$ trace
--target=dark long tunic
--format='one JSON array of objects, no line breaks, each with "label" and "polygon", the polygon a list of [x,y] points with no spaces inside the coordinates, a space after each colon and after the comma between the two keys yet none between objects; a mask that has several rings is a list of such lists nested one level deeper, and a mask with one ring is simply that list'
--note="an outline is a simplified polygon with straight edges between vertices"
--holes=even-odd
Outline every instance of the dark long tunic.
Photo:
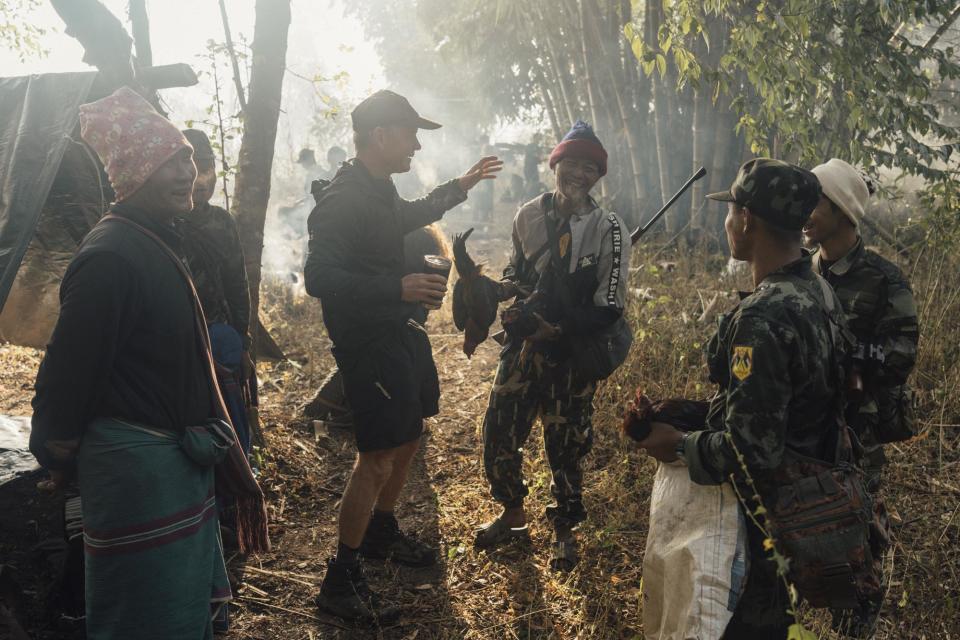
[{"label": "dark long tunic", "polygon": [[[152,240],[122,222],[101,222],[88,234],[66,272],[60,290],[61,312],[36,380],[30,449],[45,468],[62,468],[69,464],[52,458],[46,445],[47,441],[80,439],[86,425],[95,417],[112,417],[179,432],[189,425],[201,423],[211,415],[212,402],[198,345],[191,295],[175,264]],[[156,223],[145,213],[118,205],[113,212],[130,218],[159,235],[176,252],[180,253],[180,240],[172,227]]]},{"label": "dark long tunic", "polygon": [[242,338],[245,347],[249,347],[250,341],[248,333],[250,316],[250,304],[247,274],[236,223],[230,213],[224,209],[207,203],[177,219],[176,226],[183,239],[183,247],[206,319],[208,324],[225,323],[233,327]]}]

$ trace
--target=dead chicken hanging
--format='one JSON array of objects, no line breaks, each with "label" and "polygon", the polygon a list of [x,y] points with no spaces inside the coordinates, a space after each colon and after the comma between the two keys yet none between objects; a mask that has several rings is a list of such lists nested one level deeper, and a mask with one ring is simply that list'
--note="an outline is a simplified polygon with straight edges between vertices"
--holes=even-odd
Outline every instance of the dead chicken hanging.
[{"label": "dead chicken hanging", "polygon": [[473,227],[462,234],[458,234],[454,237],[453,246],[454,263],[459,277],[453,290],[453,312],[454,322],[458,330],[464,331],[463,351],[468,357],[472,356],[478,345],[488,337],[490,327],[496,319],[499,300],[500,284],[483,274],[483,265],[477,265],[466,251],[466,241],[473,231]]}]

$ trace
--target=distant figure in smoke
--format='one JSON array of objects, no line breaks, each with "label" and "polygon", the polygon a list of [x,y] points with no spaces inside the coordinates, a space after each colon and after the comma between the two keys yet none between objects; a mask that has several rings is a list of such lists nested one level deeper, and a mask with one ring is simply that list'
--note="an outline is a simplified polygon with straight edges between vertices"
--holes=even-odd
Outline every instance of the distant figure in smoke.
[{"label": "distant figure in smoke", "polygon": [[246,410],[250,394],[242,389],[250,383],[255,386],[254,370],[250,352],[250,304],[247,274],[236,222],[227,210],[209,203],[216,186],[216,160],[207,135],[200,130],[189,129],[182,132],[194,149],[194,160],[198,173],[193,192],[194,206],[192,211],[178,215],[175,224],[183,239],[184,250],[208,326],[214,359],[218,365],[218,381],[241,445],[248,455],[250,450],[250,430]]},{"label": "distant figure in smoke", "polygon": [[308,148],[304,148],[300,150],[296,163],[302,167],[304,174],[303,182],[304,187],[300,196],[310,196],[312,182],[317,179],[324,177],[324,173],[317,163],[313,149]]},{"label": "distant figure in smoke", "polygon": [[307,293],[320,298],[334,356],[343,375],[345,393],[352,409],[358,456],[341,502],[337,556],[330,560],[316,604],[323,611],[355,623],[376,624],[397,619],[400,610],[382,604],[369,588],[359,558],[384,559],[411,566],[430,566],[437,562],[436,550],[401,531],[393,512],[422,433],[424,418],[436,415],[439,409],[439,381],[427,333],[416,319],[423,309],[439,309],[447,289],[444,275],[420,273],[405,274],[403,236],[438,219],[448,210],[466,200],[468,191],[484,180],[495,178],[502,165],[495,157],[482,158],[461,177],[446,182],[418,201],[400,199],[390,175],[409,172],[414,154],[421,148],[417,135],[418,129],[438,129],[440,125],[420,117],[404,97],[389,91],[379,91],[361,102],[351,114],[357,157],[343,165],[309,217],[309,253],[304,272]]},{"label": "distant figure in smoke", "polygon": [[535,142],[531,142],[524,147],[524,165],[523,169],[525,186],[524,200],[535,197],[543,191],[543,186],[540,180],[539,169],[542,158],[542,151],[540,145]]},{"label": "distant figure in smoke", "polygon": [[347,152],[342,148],[335,145],[328,150],[327,155],[328,168],[322,177],[327,180],[332,180],[341,166],[347,160]]}]

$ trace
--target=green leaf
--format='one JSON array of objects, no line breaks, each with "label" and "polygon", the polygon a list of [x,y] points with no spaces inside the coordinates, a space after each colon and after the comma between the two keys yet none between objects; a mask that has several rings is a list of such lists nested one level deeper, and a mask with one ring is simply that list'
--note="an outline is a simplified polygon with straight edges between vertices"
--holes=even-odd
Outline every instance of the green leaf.
[{"label": "green leaf", "polygon": [[664,78],[666,73],[666,58],[661,54],[656,55],[656,65],[658,69],[661,78]]},{"label": "green leaf", "polygon": [[635,33],[633,24],[629,22],[624,25],[623,32],[624,30],[624,35],[628,41],[633,42]]},{"label": "green leaf", "polygon": [[[643,54],[643,43],[640,38],[633,39],[631,44],[631,48],[635,56],[638,60],[642,60]],[[650,74],[648,71],[647,73],[648,77]]]},{"label": "green leaf", "polygon": [[643,71],[646,76],[651,76],[653,72],[656,65],[656,61],[645,61],[641,63]]}]

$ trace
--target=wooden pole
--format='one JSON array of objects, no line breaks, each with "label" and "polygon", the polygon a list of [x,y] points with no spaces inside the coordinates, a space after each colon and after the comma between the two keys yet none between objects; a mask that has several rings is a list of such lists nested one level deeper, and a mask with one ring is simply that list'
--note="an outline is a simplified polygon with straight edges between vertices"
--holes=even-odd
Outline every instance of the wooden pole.
[{"label": "wooden pole", "polygon": [[[291,20],[290,0],[257,0],[255,7],[256,20],[252,52],[249,99],[245,111],[243,136],[238,158],[234,197],[234,208],[249,279],[252,317],[259,317],[259,292],[265,220],[269,201],[272,171],[286,59],[288,33]],[[257,346],[255,342],[252,349],[255,354]]]},{"label": "wooden pole", "polygon": [[146,4],[146,0],[129,0],[128,13],[131,23],[135,47],[137,66],[141,68],[152,66],[152,53],[149,24],[149,19]]}]

